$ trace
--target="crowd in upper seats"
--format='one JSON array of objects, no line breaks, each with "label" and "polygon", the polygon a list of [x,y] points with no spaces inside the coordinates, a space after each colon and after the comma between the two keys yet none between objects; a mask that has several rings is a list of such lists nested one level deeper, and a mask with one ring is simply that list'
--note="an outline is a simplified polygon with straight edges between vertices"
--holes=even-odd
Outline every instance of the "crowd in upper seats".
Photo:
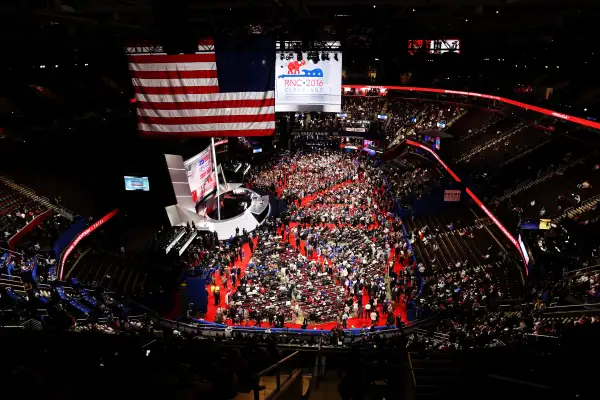
[{"label": "crowd in upper seats", "polygon": [[448,103],[441,103],[417,101],[412,101],[401,99],[392,99],[388,108],[388,120],[385,125],[385,131],[388,138],[388,147],[392,147],[398,144],[409,135],[418,140],[424,139],[418,135],[427,130],[442,130],[465,112],[465,109],[460,106]]}]

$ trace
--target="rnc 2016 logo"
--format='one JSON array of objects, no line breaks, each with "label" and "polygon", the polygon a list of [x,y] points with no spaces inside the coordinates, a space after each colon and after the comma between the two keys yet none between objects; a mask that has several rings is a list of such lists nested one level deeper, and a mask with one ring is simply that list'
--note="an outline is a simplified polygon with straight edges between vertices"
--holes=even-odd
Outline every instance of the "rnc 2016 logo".
[{"label": "rnc 2016 logo", "polygon": [[[296,94],[315,94],[324,93],[324,71],[320,68],[308,69],[302,68],[306,65],[306,60],[299,61],[295,60],[287,63],[287,74],[278,75],[278,79],[282,79],[283,81],[285,92]],[[283,64],[280,68],[286,68]]]}]

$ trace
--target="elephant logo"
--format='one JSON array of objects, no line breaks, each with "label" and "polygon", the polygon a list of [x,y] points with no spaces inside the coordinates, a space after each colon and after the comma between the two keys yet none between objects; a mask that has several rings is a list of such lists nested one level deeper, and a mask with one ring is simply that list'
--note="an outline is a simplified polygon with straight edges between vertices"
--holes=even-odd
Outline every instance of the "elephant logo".
[{"label": "elephant logo", "polygon": [[288,74],[291,75],[295,75],[300,73],[300,67],[305,65],[306,61],[305,60],[299,61],[295,60],[287,64],[288,70]]}]

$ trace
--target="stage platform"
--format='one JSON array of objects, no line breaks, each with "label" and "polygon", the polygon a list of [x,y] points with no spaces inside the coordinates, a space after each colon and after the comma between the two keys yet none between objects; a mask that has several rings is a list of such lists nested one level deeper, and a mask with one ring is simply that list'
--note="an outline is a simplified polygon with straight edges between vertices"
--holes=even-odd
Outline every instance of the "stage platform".
[{"label": "stage platform", "polygon": [[[199,213],[194,210],[190,210],[177,205],[166,207],[167,214],[172,226],[182,226],[193,222],[198,230],[204,230],[216,232],[218,236],[219,240],[225,240],[230,238],[236,234],[236,229],[238,227],[240,234],[244,229],[249,232],[254,230],[266,220],[270,214],[270,210],[269,195],[262,196],[250,189],[241,187],[241,184],[229,184],[221,191],[218,202],[222,202],[226,198],[233,201],[238,197],[241,204],[247,203],[240,208],[239,206],[228,204],[226,212],[221,213],[221,219],[218,220],[216,211],[211,209],[207,212],[207,207],[200,207]],[[202,203],[209,204],[217,200],[213,196]],[[232,216],[232,213],[237,215]]]}]

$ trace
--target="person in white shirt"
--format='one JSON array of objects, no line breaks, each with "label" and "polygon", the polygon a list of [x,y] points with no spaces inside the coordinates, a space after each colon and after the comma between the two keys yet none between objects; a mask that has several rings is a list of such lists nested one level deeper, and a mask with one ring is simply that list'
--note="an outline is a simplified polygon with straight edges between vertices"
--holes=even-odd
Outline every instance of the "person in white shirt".
[{"label": "person in white shirt", "polygon": [[372,313],[371,311],[370,317],[373,325],[375,325],[377,321],[377,314],[374,310]]},{"label": "person in white shirt", "polygon": [[365,306],[365,316],[368,317],[370,315],[371,305],[368,301]]}]

